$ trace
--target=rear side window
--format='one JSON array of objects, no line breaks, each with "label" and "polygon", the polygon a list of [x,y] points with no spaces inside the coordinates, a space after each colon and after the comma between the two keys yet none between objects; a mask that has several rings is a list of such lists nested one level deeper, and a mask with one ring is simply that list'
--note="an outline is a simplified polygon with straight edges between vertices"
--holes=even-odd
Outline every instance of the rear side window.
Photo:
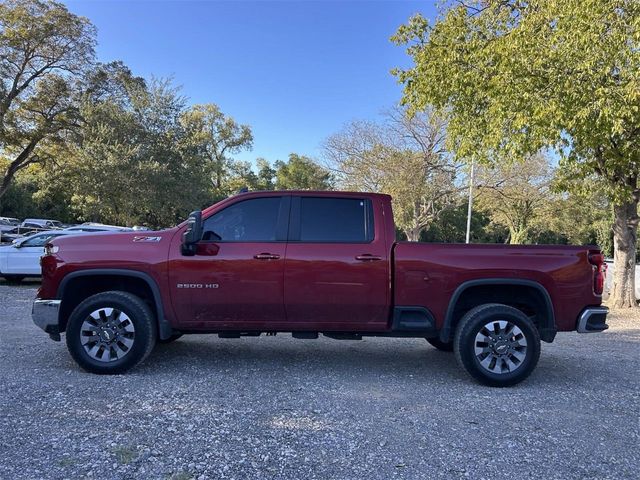
[{"label": "rear side window", "polygon": [[341,198],[301,197],[300,202],[300,242],[352,243],[369,242],[373,240],[373,219],[371,213],[371,202],[365,199]]},{"label": "rear side window", "polygon": [[268,242],[276,240],[281,197],[267,197],[242,201],[234,204],[213,215],[205,220],[203,226],[203,241],[221,242]]}]

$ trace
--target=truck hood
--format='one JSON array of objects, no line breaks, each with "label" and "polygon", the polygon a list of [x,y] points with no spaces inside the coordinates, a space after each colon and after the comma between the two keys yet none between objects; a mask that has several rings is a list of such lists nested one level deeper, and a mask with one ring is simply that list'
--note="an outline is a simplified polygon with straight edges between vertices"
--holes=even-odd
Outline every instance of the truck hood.
[{"label": "truck hood", "polygon": [[61,236],[54,239],[49,243],[59,248],[55,255],[59,263],[80,265],[84,268],[129,268],[134,267],[140,269],[166,260],[170,243],[173,236],[177,232],[177,228],[159,231],[119,232],[100,232]]}]

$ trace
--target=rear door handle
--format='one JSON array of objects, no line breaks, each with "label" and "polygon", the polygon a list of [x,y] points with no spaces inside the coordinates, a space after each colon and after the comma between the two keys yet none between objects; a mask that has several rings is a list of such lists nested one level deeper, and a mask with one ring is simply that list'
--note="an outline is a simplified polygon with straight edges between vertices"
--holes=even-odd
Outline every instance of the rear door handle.
[{"label": "rear door handle", "polygon": [[374,255],[370,254],[361,254],[363,255],[358,255],[354,258],[359,261],[376,261],[381,260],[383,259],[379,256]]},{"label": "rear door handle", "polygon": [[254,258],[260,260],[272,260],[279,259],[280,255],[268,253],[262,253],[254,255]]}]

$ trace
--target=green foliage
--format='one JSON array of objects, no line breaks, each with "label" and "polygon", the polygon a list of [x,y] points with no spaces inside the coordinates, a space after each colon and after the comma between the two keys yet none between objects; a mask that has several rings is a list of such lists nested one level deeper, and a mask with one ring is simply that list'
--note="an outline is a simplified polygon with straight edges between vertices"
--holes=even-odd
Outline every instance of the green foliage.
[{"label": "green foliage", "polygon": [[194,105],[180,115],[180,122],[189,141],[189,147],[193,155],[206,158],[209,164],[208,168],[215,191],[216,197],[224,197],[233,192],[223,187],[230,173],[231,165],[230,154],[252,149],[253,138],[250,126],[238,124],[232,117],[225,115],[216,104]]},{"label": "green foliage", "polygon": [[52,158],[52,149],[58,149],[66,144],[66,137],[79,128],[81,120],[78,107],[83,75],[94,59],[95,29],[87,19],[73,15],[61,3],[33,0],[10,0],[0,4],[0,168],[3,172],[0,183],[0,198],[4,195],[16,173],[34,163],[42,163]]},{"label": "green foliage", "polygon": [[37,194],[43,197],[63,191],[67,193],[70,205],[78,219],[129,225],[142,224],[153,226],[171,225],[184,218],[187,212],[207,202],[208,193],[206,176],[202,175],[205,163],[204,159],[190,155],[189,142],[180,123],[180,116],[186,109],[184,100],[168,82],[154,81],[149,84],[132,76],[128,70],[120,64],[100,66],[94,78],[106,83],[101,86],[95,83],[94,95],[81,105],[84,122],[82,134],[70,148],[65,162],[49,166],[46,170],[47,181]]},{"label": "green foliage", "polygon": [[509,244],[521,244],[532,243],[536,241],[538,234],[546,230],[550,218],[554,216],[554,211],[551,207],[555,199],[550,189],[553,176],[553,170],[547,158],[542,155],[534,155],[517,164],[498,164],[490,167],[486,166],[477,169],[477,207],[485,212],[491,219],[493,223],[506,227],[509,232]]},{"label": "green foliage", "polygon": [[640,92],[637,87],[640,77],[640,3],[633,0],[509,1],[455,3],[443,11],[440,20],[432,25],[418,15],[400,28],[393,40],[406,45],[415,65],[409,70],[395,70],[404,86],[404,101],[417,111],[433,105],[448,112],[450,145],[460,157],[489,160],[522,158],[547,146],[553,146],[563,153],[562,167],[582,176],[596,173],[606,178],[611,198],[628,198],[634,186],[623,178],[629,174],[637,176],[640,141]]},{"label": "green foliage", "polygon": [[560,167],[570,181],[558,183],[576,194],[588,188],[594,176],[613,205],[614,256],[623,267],[616,269],[612,299],[615,307],[635,306],[634,287],[634,261],[637,240],[640,162],[640,3],[636,0],[474,0],[469,2],[444,2],[439,20],[432,25],[418,14],[400,28],[392,40],[405,46],[414,63],[412,68],[394,71],[404,88],[403,100],[414,112],[434,107],[448,116],[449,147],[458,157],[488,163],[512,162],[547,148],[554,148],[561,156]]},{"label": "green foliage", "polygon": [[293,153],[289,155],[288,162],[278,161],[275,162],[275,188],[279,190],[327,190],[332,188],[333,184],[333,177],[329,171],[316,163],[308,157]]},{"label": "green foliage", "polygon": [[396,224],[409,240],[418,240],[422,232],[445,210],[455,205],[458,200],[458,193],[464,187],[460,180],[460,165],[445,150],[446,125],[442,118],[431,111],[410,116],[403,109],[395,109],[386,113],[381,123],[362,121],[352,122],[341,131],[328,138],[325,143],[325,154],[338,176],[339,185],[348,190],[359,190],[388,193],[394,197],[394,216]]},{"label": "green foliage", "polygon": [[256,162],[257,174],[249,162],[243,162],[235,161],[230,164],[231,175],[228,181],[229,189],[236,192],[243,188],[254,190],[327,190],[333,188],[333,177],[327,169],[321,166],[308,157],[292,153],[287,162],[278,160],[272,165],[263,158],[258,158]]},{"label": "green foliage", "polygon": [[[420,241],[428,242],[451,243],[464,243],[466,238],[467,206],[461,197],[460,203],[457,207],[448,209],[442,212],[436,220],[430,224],[428,228],[421,233]],[[476,210],[472,213],[470,243],[506,243],[509,233],[505,227],[496,224],[492,224],[490,219],[484,212]]]}]

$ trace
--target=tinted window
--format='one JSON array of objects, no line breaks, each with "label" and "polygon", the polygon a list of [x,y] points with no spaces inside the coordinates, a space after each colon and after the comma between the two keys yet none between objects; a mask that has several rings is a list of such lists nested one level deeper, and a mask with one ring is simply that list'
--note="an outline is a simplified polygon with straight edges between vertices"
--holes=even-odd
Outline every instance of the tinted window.
[{"label": "tinted window", "polygon": [[60,235],[47,234],[43,235],[36,236],[22,243],[22,247],[42,247],[46,244],[49,239],[56,237]]},{"label": "tinted window", "polygon": [[368,201],[363,199],[350,199],[301,197],[300,241],[315,242],[367,242],[373,240],[373,225]]},{"label": "tinted window", "polygon": [[253,242],[264,242],[275,241],[281,197],[269,197],[242,201],[232,205],[206,219],[203,226],[203,240],[208,241]]}]

